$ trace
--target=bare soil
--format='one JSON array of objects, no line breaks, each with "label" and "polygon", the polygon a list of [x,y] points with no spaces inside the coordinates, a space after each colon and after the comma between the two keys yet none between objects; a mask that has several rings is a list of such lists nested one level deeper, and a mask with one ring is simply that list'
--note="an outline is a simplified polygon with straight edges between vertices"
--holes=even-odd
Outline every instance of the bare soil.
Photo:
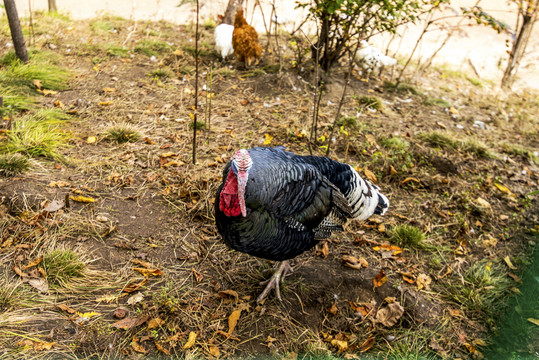
[{"label": "bare soil", "polygon": [[[214,227],[213,200],[225,164],[237,149],[261,146],[270,134],[271,146],[282,145],[297,153],[308,154],[308,135],[311,129],[313,97],[309,62],[293,66],[294,54],[282,53],[283,69],[279,72],[276,51],[266,51],[259,66],[246,70],[232,60],[222,63],[212,49],[212,29],[203,30],[201,70],[198,119],[207,125],[198,132],[197,164],[193,165],[191,155],[194,72],[192,28],[164,23],[139,23],[136,29],[130,21],[104,18],[73,23],[59,19],[54,34],[36,34],[35,47],[62,54],[63,64],[75,74],[68,90],[39,100],[43,107],[59,106],[58,99],[73,118],[66,126],[71,135],[70,146],[64,149],[65,162],[34,159],[32,170],[15,178],[0,178],[2,222],[0,256],[3,275],[14,281],[22,281],[12,267],[22,267],[52,249],[72,249],[88,263],[84,277],[41,293],[25,282],[19,285],[31,294],[32,303],[0,312],[0,352],[6,357],[95,358],[180,356],[185,357],[337,357],[354,358],[383,356],[401,358],[418,354],[428,357],[477,357],[496,329],[496,317],[472,308],[448,294],[470,266],[484,260],[500,266],[506,274],[517,274],[525,267],[530,245],[525,234],[537,226],[537,195],[528,195],[539,186],[539,169],[533,159],[507,151],[516,144],[532,153],[539,150],[538,122],[529,105],[539,103],[535,93],[503,94],[490,84],[473,85],[467,79],[432,69],[406,91],[391,92],[383,83],[392,78],[392,69],[367,81],[354,69],[341,115],[355,119],[353,125],[330,131],[344,85],[344,67],[336,69],[327,79],[313,152],[322,155],[324,145],[331,145],[331,157],[355,165],[363,175],[372,172],[392,204],[386,216],[348,225],[346,231],[293,260],[294,272],[285,279],[282,304],[272,296],[263,304],[254,303],[273,267],[272,263],[227,249]],[[427,248],[402,247],[402,254],[391,254],[375,247],[392,242],[391,228],[404,224],[412,224],[425,232]],[[490,156],[483,157],[473,150],[432,145],[420,133],[445,132],[460,141],[481,141]],[[143,136],[136,143],[118,144],[105,137],[108,126],[125,122],[135,125]],[[405,313],[391,326],[384,326],[374,316],[391,302],[401,303]],[[173,47],[152,57],[133,50],[143,40],[164,41]],[[88,204],[73,201],[54,213],[42,212],[49,202],[81,194],[96,200]],[[369,267],[358,270],[346,267],[341,260],[345,254],[366,259]],[[382,110],[366,109],[358,100],[364,96],[381,98]],[[107,55],[107,44],[129,48],[129,56],[124,58]],[[383,144],[389,137],[404,139],[409,145],[402,150]],[[117,309],[125,310],[132,325],[118,329]],[[210,65],[212,70],[211,122],[207,118]],[[162,272],[146,278],[132,268],[145,267]],[[61,303],[81,313],[98,312],[86,319],[58,307]],[[229,335],[230,317],[234,310],[242,310],[238,321]],[[373,280],[383,269],[388,282],[376,288]],[[451,106],[427,105],[426,99],[445,99]],[[115,23],[111,30],[100,30],[97,21]],[[425,274],[432,282],[428,287],[417,286]],[[194,345],[187,344],[190,333],[197,333]],[[139,292],[144,298],[132,303]],[[0,34],[0,45],[8,40]]]}]

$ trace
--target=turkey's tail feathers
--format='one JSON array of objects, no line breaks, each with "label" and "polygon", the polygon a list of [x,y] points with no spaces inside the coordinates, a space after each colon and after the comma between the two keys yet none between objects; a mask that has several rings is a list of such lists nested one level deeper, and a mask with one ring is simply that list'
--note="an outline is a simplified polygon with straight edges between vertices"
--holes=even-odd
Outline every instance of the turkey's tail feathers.
[{"label": "turkey's tail feathers", "polygon": [[383,215],[384,215],[387,210],[389,206],[389,201],[386,196],[380,193],[378,193],[378,203],[375,209],[375,210],[374,214]]}]

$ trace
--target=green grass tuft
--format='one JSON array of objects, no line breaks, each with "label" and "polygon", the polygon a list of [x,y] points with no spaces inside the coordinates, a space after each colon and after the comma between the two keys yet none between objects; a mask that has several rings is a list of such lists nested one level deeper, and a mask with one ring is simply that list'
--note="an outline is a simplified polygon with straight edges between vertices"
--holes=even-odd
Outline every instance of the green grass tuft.
[{"label": "green grass tuft", "polygon": [[437,106],[447,108],[451,106],[451,104],[447,101],[443,99],[437,98],[433,98],[427,97],[426,99],[425,97],[424,104],[426,105],[433,106]]},{"label": "green grass tuft", "polygon": [[510,155],[517,156],[521,157],[528,160],[529,161],[539,165],[539,157],[538,157],[531,151],[525,148],[518,145],[514,145],[504,144],[504,147],[503,152]]},{"label": "green grass tuft", "polygon": [[0,314],[19,308],[22,303],[26,302],[29,294],[24,294],[26,293],[25,288],[19,285],[23,282],[16,282],[8,278],[8,277],[5,273],[0,279]]},{"label": "green grass tuft", "polygon": [[109,127],[106,131],[107,138],[118,143],[136,142],[142,137],[139,131],[134,125],[127,123],[117,123]]},{"label": "green grass tuft", "polygon": [[359,104],[369,108],[379,110],[379,111],[383,109],[383,105],[382,101],[379,97],[375,96],[366,96],[366,95],[359,98],[358,101]]},{"label": "green grass tuft", "polygon": [[0,72],[0,82],[3,87],[10,88],[21,92],[30,93],[35,92],[36,88],[34,81],[39,80],[42,88],[52,90],[62,91],[68,89],[68,81],[72,75],[68,71],[56,65],[59,61],[57,55],[51,52],[43,51],[30,51],[30,61],[25,64],[21,62],[17,59],[13,59],[9,53],[4,56],[0,61],[4,65]]},{"label": "green grass tuft", "polygon": [[129,51],[125,47],[119,46],[112,44],[110,44],[104,47],[107,55],[113,57],[125,58],[129,57]]},{"label": "green grass tuft", "polygon": [[434,147],[438,147],[444,149],[452,148],[455,149],[457,148],[457,141],[450,134],[439,131],[430,131],[432,132],[423,133],[419,134],[419,138]]},{"label": "green grass tuft", "polygon": [[66,145],[67,136],[64,132],[60,130],[60,125],[66,120],[70,118],[67,114],[55,109],[40,110],[35,113],[28,114],[21,118],[14,121],[10,130],[7,134],[7,140],[0,145],[0,153],[20,153],[25,154],[31,157],[37,157],[41,156],[52,159],[59,159],[63,157],[57,151]]},{"label": "green grass tuft", "polygon": [[450,298],[465,307],[468,311],[475,312],[483,312],[489,316],[493,316],[504,306],[501,300],[506,294],[512,283],[508,277],[504,266],[500,264],[494,264],[487,259],[473,263],[462,275],[462,279],[456,282],[446,289]]},{"label": "green grass tuft", "polygon": [[399,246],[404,247],[420,248],[424,246],[423,242],[425,238],[425,234],[418,228],[414,226],[404,224],[406,225],[398,225],[394,227],[390,230],[391,241]]},{"label": "green grass tuft", "polygon": [[136,45],[134,49],[135,52],[143,54],[147,56],[157,56],[157,55],[170,52],[174,50],[174,46],[171,45],[166,42],[155,40],[140,40]]},{"label": "green grass tuft", "polygon": [[481,142],[477,140],[473,139],[468,139],[458,143],[458,147],[464,152],[471,153],[479,158],[489,158],[492,156],[489,151],[487,147]]},{"label": "green grass tuft", "polygon": [[410,146],[409,142],[404,139],[404,138],[396,136],[392,137],[382,137],[378,139],[379,144],[384,147],[393,150],[400,152],[404,151]]},{"label": "green grass tuft", "polygon": [[43,255],[42,267],[45,271],[48,282],[52,285],[56,285],[65,286],[71,278],[78,277],[82,277],[85,265],[77,254],[70,250],[61,250],[57,249],[49,252]]},{"label": "green grass tuft", "polygon": [[0,176],[13,176],[21,173],[27,170],[30,165],[28,159],[24,156],[18,153],[8,154],[0,155]]},{"label": "green grass tuft", "polygon": [[169,78],[175,75],[173,73],[170,69],[166,68],[159,68],[149,73],[149,76],[158,78],[162,79]]}]

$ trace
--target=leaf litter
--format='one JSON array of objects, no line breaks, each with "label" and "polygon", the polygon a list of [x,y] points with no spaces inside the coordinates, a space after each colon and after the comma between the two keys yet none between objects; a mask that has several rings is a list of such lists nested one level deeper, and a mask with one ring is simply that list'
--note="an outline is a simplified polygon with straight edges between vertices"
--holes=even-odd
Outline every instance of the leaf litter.
[{"label": "leaf litter", "polygon": [[[345,159],[343,137],[353,138],[354,132],[347,128],[336,139],[334,156],[359,168],[361,173],[390,193],[392,206],[380,223],[355,224],[320,247],[316,260],[309,253],[297,258],[298,272],[286,279],[287,306],[268,301],[253,312],[238,308],[256,296],[264,262],[227,251],[212,229],[212,207],[222,168],[239,145],[283,145],[299,153],[306,147],[309,126],[295,112],[310,106],[308,100],[283,94],[279,107],[258,110],[256,97],[245,95],[246,103],[238,110],[227,105],[237,99],[225,92],[231,85],[247,94],[258,91],[252,78],[236,82],[235,75],[216,78],[214,102],[219,119],[212,119],[212,132],[200,131],[206,138],[200,166],[189,165],[187,144],[191,133],[183,119],[189,119],[188,95],[193,96],[192,77],[186,76],[185,94],[171,101],[166,91],[143,75],[127,82],[116,72],[117,80],[89,82],[82,77],[74,85],[79,98],[91,100],[88,105],[78,106],[61,93],[47,93],[57,105],[80,116],[78,148],[67,151],[83,165],[73,173],[68,166],[54,167],[65,181],[43,181],[47,188],[35,193],[57,194],[60,200],[69,190],[72,209],[57,199],[37,207],[50,214],[36,216],[27,206],[1,236],[4,250],[14,261],[10,267],[22,281],[46,279],[38,270],[40,263],[24,268],[38,260],[42,244],[31,239],[48,236],[48,242],[76,246],[96,259],[91,266],[114,270],[108,274],[118,278],[118,286],[69,294],[70,289],[50,288],[39,295],[32,287],[33,294],[44,298],[61,292],[66,298],[67,309],[57,308],[59,315],[86,318],[84,329],[106,325],[126,336],[113,345],[119,355],[132,357],[137,354],[178,354],[181,348],[215,357],[237,355],[256,347],[261,352],[278,345],[297,357],[313,339],[322,340],[324,348],[351,360],[363,352],[375,354],[385,349],[387,329],[401,329],[398,302],[406,306],[413,331],[422,327],[412,321],[422,316],[416,310],[420,304],[433,311],[439,309],[421,295],[426,292],[442,304],[453,321],[435,350],[440,354],[450,348],[454,357],[478,356],[483,345],[477,338],[486,324],[471,320],[468,311],[450,311],[440,294],[440,287],[458,282],[470,264],[487,250],[492,260],[519,274],[520,263],[513,264],[516,249],[507,254],[498,252],[511,238],[501,229],[515,224],[513,214],[523,212],[517,201],[537,183],[535,167],[526,173],[523,181],[510,180],[522,170],[508,161],[503,166],[494,161],[479,162],[472,158],[464,161],[449,151],[442,154],[445,160],[459,164],[459,172],[485,178],[485,183],[473,183],[477,178],[447,174],[439,179],[428,174],[416,159],[404,170],[404,159],[395,159],[382,146],[381,135],[403,130],[386,114],[369,118],[369,133],[352,143]],[[387,227],[410,222],[429,233],[436,245],[445,246],[441,267],[429,266],[422,255],[388,244]],[[103,111],[128,115],[130,120],[152,128],[151,137],[130,145],[130,154],[111,147],[98,131]],[[136,56],[131,62],[108,60],[93,69],[85,58],[81,71],[103,74],[114,64],[135,78],[137,63],[146,61]],[[415,139],[414,125],[409,123],[410,157],[431,162],[435,171],[442,170],[425,143]],[[106,213],[106,221],[97,220],[74,225],[69,220],[83,206]],[[110,315],[119,305],[128,309],[126,317],[110,324],[101,316],[81,316],[93,312]],[[29,340],[24,346],[37,351],[59,348],[53,343]],[[168,205],[165,217],[148,201],[147,193]],[[260,129],[247,124],[234,125],[234,119],[251,117],[260,124]],[[471,334],[460,342],[451,326],[464,329]],[[275,116],[285,108],[290,125],[278,122]],[[57,235],[53,234],[67,224],[75,230]],[[78,349],[99,348],[77,340]],[[331,283],[315,277],[316,271],[332,278]],[[389,303],[382,300],[389,294],[401,300]],[[159,334],[159,339],[148,338],[150,329]],[[322,116],[331,115],[331,108],[322,107]],[[153,212],[143,224],[140,214]],[[166,217],[175,217],[174,225],[165,223]],[[153,233],[142,237],[145,225]],[[133,256],[140,260],[127,267]],[[122,198],[131,203],[122,209]],[[144,104],[137,104],[136,98],[145,98]],[[488,180],[488,172],[500,177]],[[161,80],[169,85],[178,79]],[[457,112],[464,114],[467,110],[463,105]],[[392,289],[399,282],[402,292]],[[361,232],[361,241],[351,241]],[[363,83],[359,91],[369,91]],[[326,133],[321,142],[330,141]],[[252,130],[252,139],[244,134]],[[84,184],[96,192],[81,188]],[[515,281],[517,274],[507,273]],[[181,50],[175,56],[186,56]],[[296,285],[300,274],[302,285]],[[437,196],[446,192],[452,196]]]}]

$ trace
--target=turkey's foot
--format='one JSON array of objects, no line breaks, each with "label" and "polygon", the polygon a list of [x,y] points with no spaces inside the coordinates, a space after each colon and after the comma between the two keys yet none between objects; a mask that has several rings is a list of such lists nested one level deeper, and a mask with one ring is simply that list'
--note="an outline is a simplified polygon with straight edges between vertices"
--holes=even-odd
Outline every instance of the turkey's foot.
[{"label": "turkey's foot", "polygon": [[282,280],[286,277],[287,273],[292,271],[291,267],[288,260],[282,262],[269,280],[261,283],[262,284],[267,283],[266,287],[257,299],[258,303],[265,299],[271,290],[271,289],[275,289],[277,300],[282,301],[280,293],[280,284]]}]

